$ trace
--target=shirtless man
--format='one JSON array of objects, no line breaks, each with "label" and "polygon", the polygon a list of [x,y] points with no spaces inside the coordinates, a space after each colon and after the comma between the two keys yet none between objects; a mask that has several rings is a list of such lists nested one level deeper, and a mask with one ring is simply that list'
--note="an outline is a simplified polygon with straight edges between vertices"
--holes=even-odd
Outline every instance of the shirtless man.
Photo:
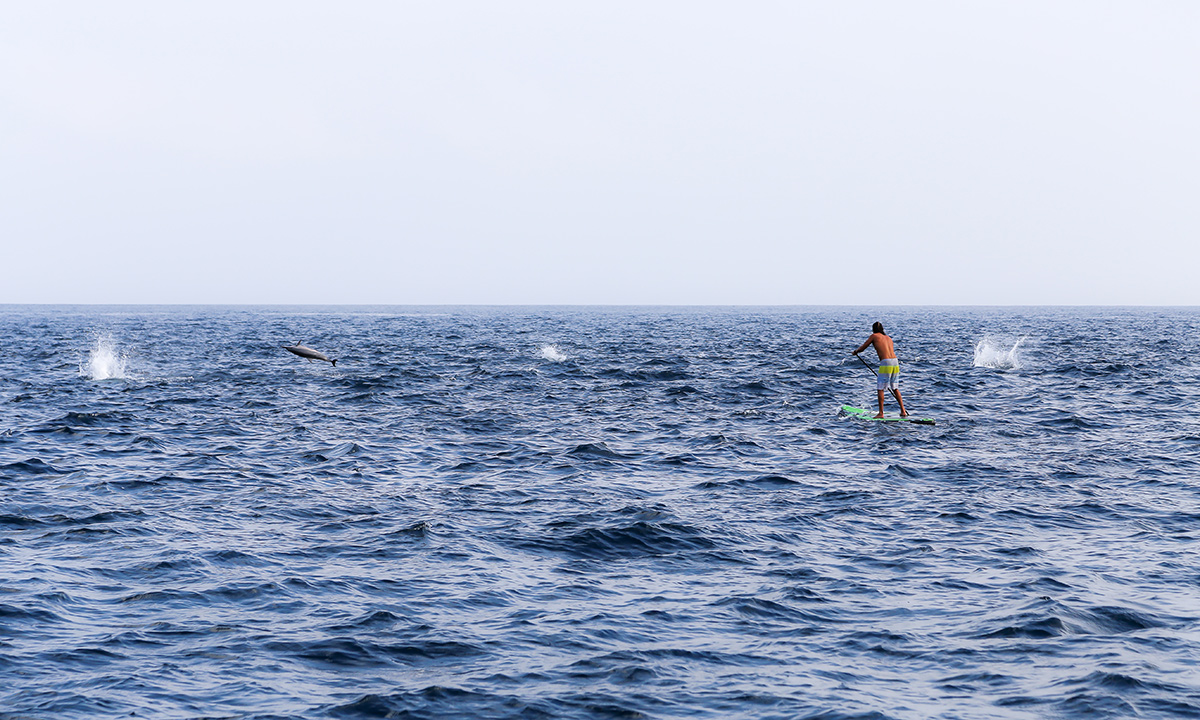
[{"label": "shirtless man", "polygon": [[877,375],[877,385],[879,412],[876,418],[883,418],[885,389],[890,389],[900,406],[900,417],[908,417],[899,388],[899,367],[892,339],[884,333],[883,325],[879,322],[875,322],[872,327],[872,333],[868,339],[851,354],[856,356],[869,346],[873,346],[879,359],[880,363]]}]

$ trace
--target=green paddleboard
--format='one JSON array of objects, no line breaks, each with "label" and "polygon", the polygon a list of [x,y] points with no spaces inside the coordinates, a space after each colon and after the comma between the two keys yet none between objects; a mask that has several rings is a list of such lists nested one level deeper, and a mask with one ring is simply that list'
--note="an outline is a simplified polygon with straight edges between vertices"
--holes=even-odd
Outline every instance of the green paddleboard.
[{"label": "green paddleboard", "polygon": [[907,417],[890,417],[878,418],[874,417],[875,413],[871,411],[847,405],[843,405],[840,410],[849,416],[872,421],[883,422],[906,422],[925,425],[935,425],[935,420],[927,418],[919,418],[911,416]]}]

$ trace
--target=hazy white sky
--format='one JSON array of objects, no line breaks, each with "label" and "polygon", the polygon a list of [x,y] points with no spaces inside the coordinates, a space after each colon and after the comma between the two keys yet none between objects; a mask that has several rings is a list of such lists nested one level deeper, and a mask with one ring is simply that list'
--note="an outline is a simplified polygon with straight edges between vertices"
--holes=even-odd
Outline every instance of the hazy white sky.
[{"label": "hazy white sky", "polygon": [[1200,305],[1200,2],[1180,1],[702,2],[687,0],[500,2],[49,2],[8,3],[0,31],[0,302],[129,303],[1104,304]]}]

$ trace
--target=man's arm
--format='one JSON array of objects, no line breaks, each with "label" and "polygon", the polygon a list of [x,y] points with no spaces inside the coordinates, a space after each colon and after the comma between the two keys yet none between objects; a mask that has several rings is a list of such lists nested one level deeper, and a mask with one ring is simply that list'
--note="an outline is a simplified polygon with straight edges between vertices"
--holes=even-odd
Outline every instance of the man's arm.
[{"label": "man's arm", "polygon": [[871,345],[875,337],[875,334],[872,334],[862,345],[852,352],[853,355],[857,355]]}]

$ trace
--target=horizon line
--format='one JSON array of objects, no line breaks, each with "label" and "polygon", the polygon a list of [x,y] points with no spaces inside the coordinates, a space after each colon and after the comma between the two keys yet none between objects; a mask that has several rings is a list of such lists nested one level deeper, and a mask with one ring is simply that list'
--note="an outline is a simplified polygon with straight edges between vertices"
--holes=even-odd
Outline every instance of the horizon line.
[{"label": "horizon line", "polygon": [[485,308],[751,308],[789,308],[812,307],[839,308],[877,308],[884,307],[907,308],[1157,308],[1200,309],[1200,304],[1187,305],[1140,303],[1077,303],[1055,304],[1023,303],[919,303],[888,304],[872,303],[841,304],[835,303],[799,303],[777,304],[751,303],[648,303],[644,304],[632,303],[377,303],[364,302],[346,303],[291,303],[195,302],[0,302],[0,307],[298,307],[308,308],[331,307]]}]

